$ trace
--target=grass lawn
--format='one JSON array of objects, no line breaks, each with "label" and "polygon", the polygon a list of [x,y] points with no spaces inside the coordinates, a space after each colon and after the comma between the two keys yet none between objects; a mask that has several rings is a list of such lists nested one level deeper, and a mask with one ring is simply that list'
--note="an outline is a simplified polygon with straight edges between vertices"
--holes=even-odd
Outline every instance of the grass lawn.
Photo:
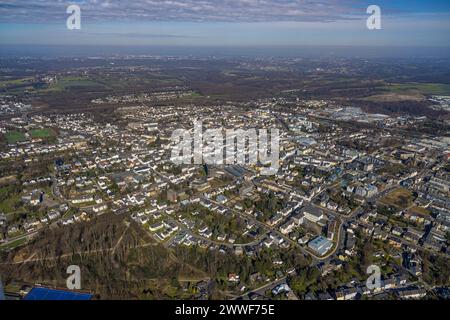
[{"label": "grass lawn", "polygon": [[0,188],[0,212],[8,213],[16,211],[22,204],[21,194],[20,194],[16,186],[9,184],[11,185],[6,185]]},{"label": "grass lawn", "polygon": [[418,91],[425,95],[450,95],[450,84],[434,83],[418,83],[413,82],[409,83],[402,83],[404,84],[396,83],[385,87],[385,89],[393,92],[412,91]]},{"label": "grass lawn", "polygon": [[4,79],[0,80],[0,88],[17,85],[21,85],[26,84],[32,81],[33,79],[33,77],[24,77],[26,78],[12,79]]},{"label": "grass lawn", "polygon": [[44,128],[42,129],[35,129],[30,131],[30,134],[32,138],[44,138],[52,136],[56,135],[55,134],[55,133],[52,129]]},{"label": "grass lawn", "polygon": [[380,200],[382,203],[402,209],[406,208],[411,205],[413,200],[413,196],[412,192],[406,189],[402,188],[398,188],[390,193]]},{"label": "grass lawn", "polygon": [[15,210],[14,208],[18,203],[17,199],[11,198],[7,198],[9,199],[6,199],[0,203],[0,211],[6,213],[12,212]]},{"label": "grass lawn", "polygon": [[50,91],[55,92],[60,92],[65,90],[69,90],[77,88],[91,88],[89,87],[96,88],[105,89],[105,85],[99,82],[90,79],[85,77],[67,76],[69,77],[64,77],[58,80],[58,82],[51,85],[47,88],[41,90],[39,91],[46,92]]},{"label": "grass lawn", "polygon": [[8,213],[16,211],[16,208],[21,206],[22,203],[20,195],[14,195],[8,198],[7,198],[0,202],[0,211],[6,213]]},{"label": "grass lawn", "polygon": [[14,241],[7,244],[4,244],[0,246],[1,251],[2,250],[6,250],[15,248],[24,244],[27,242],[27,238],[26,237]]},{"label": "grass lawn", "polygon": [[23,133],[16,131],[11,131],[5,134],[5,136],[8,143],[9,144],[13,144],[21,141],[25,141],[26,139],[25,135]]}]

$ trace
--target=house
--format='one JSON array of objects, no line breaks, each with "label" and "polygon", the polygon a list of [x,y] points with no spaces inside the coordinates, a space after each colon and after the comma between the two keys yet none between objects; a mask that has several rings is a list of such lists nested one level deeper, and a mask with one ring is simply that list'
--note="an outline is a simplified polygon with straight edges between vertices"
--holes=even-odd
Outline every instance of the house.
[{"label": "house", "polygon": [[149,218],[145,216],[141,216],[143,217],[138,217],[138,219],[136,221],[143,225],[147,223],[149,220]]},{"label": "house", "polygon": [[311,238],[307,235],[304,236],[299,239],[298,240],[297,242],[301,245],[303,245],[307,243],[310,239]]},{"label": "house", "polygon": [[217,236],[217,240],[220,241],[225,241],[226,239],[226,235],[225,234],[221,234]]},{"label": "house", "polygon": [[92,202],[94,201],[94,197],[91,195],[83,195],[76,198],[71,199],[72,204],[80,204],[85,203]]},{"label": "house", "polygon": [[354,235],[348,234],[345,241],[345,253],[350,256],[356,254],[356,249],[355,251],[356,243],[356,238]]},{"label": "house", "polygon": [[300,212],[298,212],[293,215],[292,215],[291,219],[298,225],[299,225],[303,224],[304,218],[304,214]]},{"label": "house", "polygon": [[170,202],[177,202],[178,195],[176,191],[169,189],[167,192],[167,200]]},{"label": "house", "polygon": [[407,283],[409,276],[408,278],[408,274],[402,273],[404,274],[401,274],[396,277],[397,285],[405,285]]},{"label": "house", "polygon": [[247,185],[243,185],[240,189],[239,187],[239,194],[242,198],[243,197],[250,193],[253,189],[253,185],[251,184],[245,184]]},{"label": "house", "polygon": [[157,222],[149,226],[149,230],[153,232],[157,231],[163,228],[164,226],[162,222]]},{"label": "house", "polygon": [[280,222],[284,218],[281,215],[277,214],[276,214],[272,216],[267,222],[268,225],[273,226],[274,226]]},{"label": "house", "polygon": [[442,192],[449,192],[450,188],[450,180],[446,178],[442,177],[435,177],[437,176],[430,178],[429,185],[432,187]]},{"label": "house", "polygon": [[363,284],[365,285],[363,285],[359,287],[359,292],[360,290],[361,295],[368,295],[372,293],[372,290],[367,287],[367,285]]},{"label": "house", "polygon": [[236,246],[234,252],[237,256],[238,254],[238,256],[243,254],[243,247],[241,246]]},{"label": "house", "polygon": [[404,218],[414,222],[427,225],[431,223],[431,219],[429,215],[421,213],[418,213],[410,211],[406,211],[403,215]]},{"label": "house", "polygon": [[335,232],[337,229],[337,222],[338,221],[334,220],[330,222],[327,227],[327,237],[329,240],[333,240],[335,233]]},{"label": "house", "polygon": [[252,273],[249,278],[251,279],[249,280],[253,283],[257,282],[262,280],[262,277],[260,273],[258,272],[254,272],[256,273]]},{"label": "house", "polygon": [[409,241],[416,242],[417,242],[424,236],[424,232],[410,227],[408,227],[407,231],[404,235],[404,238]]},{"label": "house", "polygon": [[48,219],[50,220],[54,220],[60,217],[60,212],[55,210],[51,210],[47,215]]},{"label": "house", "polygon": [[293,276],[297,275],[297,272],[295,268],[293,267],[291,268],[290,268],[286,270],[286,274],[291,275],[289,276]]},{"label": "house", "polygon": [[331,210],[336,211],[338,208],[338,204],[332,201],[329,201],[326,206],[329,210]]},{"label": "house", "polygon": [[210,239],[212,235],[212,231],[207,228],[206,229],[205,231],[200,233],[200,235],[204,237],[209,239],[209,237]]},{"label": "house", "polygon": [[344,288],[346,289],[341,289],[335,292],[336,301],[337,300],[351,300],[355,299],[358,293],[357,289],[355,288]]},{"label": "house", "polygon": [[426,294],[426,290],[421,288],[413,288],[415,289],[410,289],[400,290],[397,292],[397,296],[401,299],[418,299],[423,298]]},{"label": "house", "polygon": [[382,281],[382,286],[384,290],[392,289],[396,287],[397,286],[397,282],[395,278],[389,278]]},{"label": "house", "polygon": [[106,204],[99,204],[101,205],[94,206],[93,205],[92,210],[96,213],[102,212],[108,208]]},{"label": "house", "polygon": [[281,226],[280,227],[280,231],[281,233],[286,235],[293,231],[293,230],[297,225],[294,220],[290,219],[292,220],[290,220]]},{"label": "house", "polygon": [[95,196],[94,199],[96,204],[102,204],[103,202],[103,201],[102,197],[98,196]]},{"label": "house", "polygon": [[388,244],[396,248],[401,248],[402,244],[401,240],[397,238],[393,237],[388,237]]},{"label": "house", "polygon": [[5,215],[4,214],[0,214],[0,226],[4,225],[5,224],[6,224],[7,219]]},{"label": "house", "polygon": [[399,227],[394,227],[391,229],[391,233],[396,236],[401,236],[403,233],[403,229]]},{"label": "house", "polygon": [[334,300],[333,297],[327,292],[323,292],[325,293],[319,293],[318,295],[318,299],[321,300]]},{"label": "house", "polygon": [[224,195],[221,194],[217,196],[216,201],[217,202],[221,204],[225,204],[228,200]]},{"label": "house", "polygon": [[374,239],[383,239],[383,240],[385,239],[387,235],[383,233],[382,228],[378,226],[375,228],[374,229],[372,235]]},{"label": "house", "polygon": [[272,289],[272,294],[274,295],[278,295],[284,293],[290,292],[291,290],[287,283],[283,283],[278,285]]},{"label": "house", "polygon": [[18,231],[19,233],[19,227],[16,225],[12,225],[14,226],[9,226],[7,230],[8,237],[9,236],[11,236],[17,233]]},{"label": "house", "polygon": [[442,243],[432,238],[431,238],[424,240],[423,246],[428,249],[434,250],[435,251],[440,252],[442,247]]},{"label": "house", "polygon": [[356,187],[355,192],[356,195],[360,197],[365,197],[370,198],[374,196],[378,193],[378,188],[374,185],[370,184],[366,186],[360,186]]},{"label": "house", "polygon": [[228,277],[228,281],[230,282],[237,283],[240,281],[240,276],[234,273],[229,273]]},{"label": "house", "polygon": [[303,209],[303,213],[305,218],[312,222],[316,223],[324,218],[324,214],[323,211],[317,208],[312,206],[308,206]]}]

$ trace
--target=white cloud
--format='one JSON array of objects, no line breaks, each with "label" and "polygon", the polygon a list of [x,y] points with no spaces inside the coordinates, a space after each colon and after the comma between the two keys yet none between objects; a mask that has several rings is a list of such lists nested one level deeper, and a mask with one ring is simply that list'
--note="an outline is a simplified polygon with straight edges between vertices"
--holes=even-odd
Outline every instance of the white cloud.
[{"label": "white cloud", "polygon": [[[74,0],[70,1],[54,0],[0,0],[0,21],[20,23],[29,22],[49,22],[53,19],[58,19],[65,14],[65,8],[70,4],[77,3],[81,6],[83,17],[89,21],[134,21],[138,20],[153,21],[212,21],[235,22],[303,21],[331,21],[344,20],[354,15],[357,0],[323,0],[319,1],[301,0],[158,0],[134,0],[130,1],[110,0]],[[361,14],[365,13],[361,9]]]}]

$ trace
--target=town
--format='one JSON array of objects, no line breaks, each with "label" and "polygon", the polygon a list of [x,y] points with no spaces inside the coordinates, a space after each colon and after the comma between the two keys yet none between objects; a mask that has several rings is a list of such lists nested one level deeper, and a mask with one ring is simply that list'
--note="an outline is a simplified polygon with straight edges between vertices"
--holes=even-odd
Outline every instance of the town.
[{"label": "town", "polygon": [[[92,99],[92,105],[116,104],[106,115],[88,111],[42,112],[19,101],[2,108],[5,114],[14,114],[0,121],[4,144],[0,153],[1,163],[0,216],[2,261],[0,267],[7,290],[23,296],[42,278],[30,279],[18,265],[35,265],[62,258],[84,260],[83,256],[122,256],[114,259],[117,265],[140,264],[136,250],[154,250],[144,255],[172,257],[174,263],[192,264],[186,276],[160,285],[163,293],[154,293],[155,297],[248,299],[333,300],[448,297],[448,267],[450,236],[450,165],[450,137],[444,133],[415,130],[430,121],[426,116],[371,113],[329,98],[320,99],[286,96],[214,103],[184,99],[201,95],[193,87],[160,88],[148,94],[116,96]],[[199,119],[202,123],[201,134],[211,128],[224,132],[242,129],[278,130],[279,155],[275,171],[267,175],[267,164],[260,161],[210,163],[193,148],[189,156],[201,162],[174,161],[172,133],[180,129],[196,137],[194,125]],[[79,232],[79,244],[52,252],[44,248],[45,238],[55,239]],[[381,285],[370,289],[366,283],[370,264],[381,268]],[[103,297],[116,296],[114,289],[100,290],[94,274],[85,290]],[[103,223],[108,230],[103,240],[96,236],[88,239],[83,230]],[[142,265],[139,270],[128,267],[131,273],[152,275]],[[200,261],[212,255],[216,264],[208,266]],[[251,158],[256,149],[248,145],[247,156]],[[449,100],[431,97],[443,103]],[[164,278],[162,271],[154,273]]]}]

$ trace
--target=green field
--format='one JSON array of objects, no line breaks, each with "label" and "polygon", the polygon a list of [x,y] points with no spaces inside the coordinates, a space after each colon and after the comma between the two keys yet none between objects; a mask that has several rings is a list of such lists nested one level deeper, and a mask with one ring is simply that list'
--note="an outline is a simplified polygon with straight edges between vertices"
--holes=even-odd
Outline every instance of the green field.
[{"label": "green field", "polygon": [[108,90],[119,89],[124,87],[131,87],[147,85],[151,86],[156,84],[167,85],[183,85],[182,81],[170,77],[166,77],[158,75],[141,78],[134,78],[132,77],[124,79],[120,78],[119,79],[109,76],[96,76],[93,78],[70,76],[72,77],[66,77],[59,79],[57,83],[52,85],[46,90],[51,91],[58,91],[69,90],[77,88],[94,88],[104,90]]},{"label": "green field", "polygon": [[20,79],[10,79],[0,80],[0,88],[11,94],[18,94],[27,91],[39,93],[52,92],[60,92],[65,90],[69,90],[77,88],[91,88],[89,87],[104,89],[107,87],[101,83],[86,77],[78,76],[66,76],[64,77],[58,78],[58,82],[47,85],[39,86],[37,84],[33,84],[33,77],[28,77]]},{"label": "green field", "polygon": [[24,85],[30,83],[33,79],[33,77],[25,77],[27,78],[13,79],[4,79],[0,80],[0,88],[17,85]]},{"label": "green field", "polygon": [[404,84],[396,83],[392,84],[383,88],[393,92],[397,93],[407,91],[416,91],[421,93],[425,95],[450,95],[450,84],[434,83],[417,83],[411,82],[413,83],[402,83]]},{"label": "green field", "polygon": [[26,92],[30,92],[38,94],[46,94],[55,95],[70,91],[113,91],[117,89],[122,89],[126,88],[135,90],[136,88],[145,89],[149,87],[154,88],[169,86],[184,85],[183,81],[174,77],[155,73],[150,73],[137,76],[132,76],[120,74],[96,74],[91,76],[79,75],[72,75],[58,76],[57,82],[48,84],[37,82],[33,82],[34,77],[19,78],[21,79],[6,78],[0,79],[0,91],[5,93],[18,95]]},{"label": "green field", "polygon": [[0,188],[0,212],[7,213],[5,214],[16,211],[22,204],[20,192],[21,191],[17,190],[17,186],[10,184],[11,185],[7,185]]},{"label": "green field", "polygon": [[7,244],[4,244],[0,246],[0,249],[3,250],[10,250],[14,248],[18,247],[26,243],[27,242],[27,238],[22,238],[17,240],[16,240]]},{"label": "green field", "polygon": [[50,86],[51,87],[46,90],[54,91],[58,91],[69,90],[73,88],[77,88],[84,87],[82,88],[94,87],[98,87],[102,88],[106,87],[104,85],[100,83],[87,78],[81,77],[63,77],[65,78],[58,79],[57,83]]},{"label": "green field", "polygon": [[[39,129],[34,129],[28,132],[32,138],[47,138],[56,136],[56,134],[53,129],[49,128],[41,128]],[[14,144],[21,141],[25,141],[26,139],[25,134],[21,132],[17,131],[11,131],[9,132],[8,132],[4,135],[8,144]]]},{"label": "green field", "polygon": [[13,144],[21,141],[25,141],[26,139],[25,135],[23,133],[16,131],[11,131],[5,134],[5,136],[8,143],[9,144]]},{"label": "green field", "polygon": [[14,197],[6,199],[0,203],[0,211],[4,213],[7,213],[14,212],[16,207],[20,206],[22,204],[21,199],[19,196],[14,196]]},{"label": "green field", "polygon": [[30,134],[32,138],[45,138],[56,135],[55,134],[55,133],[52,129],[45,128],[41,129],[35,129],[30,131]]}]

